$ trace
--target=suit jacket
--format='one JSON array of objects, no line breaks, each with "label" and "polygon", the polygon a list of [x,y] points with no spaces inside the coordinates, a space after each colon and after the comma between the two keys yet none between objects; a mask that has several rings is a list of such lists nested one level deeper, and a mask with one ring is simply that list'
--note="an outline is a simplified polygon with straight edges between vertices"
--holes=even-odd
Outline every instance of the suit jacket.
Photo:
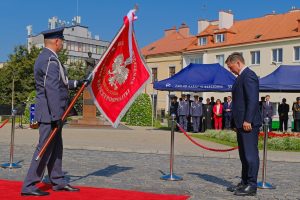
[{"label": "suit jacket", "polygon": [[173,114],[178,115],[177,111],[178,109],[178,102],[171,102],[170,110],[170,114]]},{"label": "suit jacket", "polygon": [[[232,116],[232,101],[231,101],[229,105],[228,102],[225,102],[223,106],[224,114],[224,116]],[[226,111],[226,109],[230,109],[231,111]]]},{"label": "suit jacket", "polygon": [[224,105],[220,104],[219,113],[220,116],[218,116],[215,114],[217,111],[217,105],[216,103],[213,107],[213,116],[214,118],[218,117],[222,117],[223,111],[223,106]]},{"label": "suit jacket", "polygon": [[263,102],[262,105],[262,113],[263,119],[267,117],[270,118],[272,118],[273,114],[273,107],[271,102],[270,101],[268,106],[267,103],[268,102]]},{"label": "suit jacket", "polygon": [[238,76],[233,86],[232,91],[232,112],[233,116],[234,124],[237,128],[242,128],[244,121],[251,123],[252,126],[261,126],[262,121],[261,116],[259,109],[259,83],[257,75],[253,71],[247,67],[240,76]]},{"label": "suit jacket", "polygon": [[288,119],[289,105],[285,103],[281,103],[278,108],[279,117],[282,119]]},{"label": "suit jacket", "polygon": [[68,80],[66,74],[66,69],[62,66],[55,53],[48,49],[44,48],[38,57],[35,63],[34,68],[34,75],[36,87],[36,99],[35,116],[35,120],[42,123],[48,123],[61,119],[64,112],[68,105],[69,96],[68,89],[74,89],[76,85],[74,85],[74,81]]}]

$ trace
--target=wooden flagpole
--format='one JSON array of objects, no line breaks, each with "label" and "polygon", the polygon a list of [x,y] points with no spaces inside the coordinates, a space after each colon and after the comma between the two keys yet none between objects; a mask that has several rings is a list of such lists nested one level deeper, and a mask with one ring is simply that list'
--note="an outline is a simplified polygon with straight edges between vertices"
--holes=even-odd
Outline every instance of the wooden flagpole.
[{"label": "wooden flagpole", "polygon": [[[53,139],[56,134],[58,130],[58,127],[55,127],[51,132],[48,138],[45,143],[41,149],[41,150],[35,160],[38,161],[44,154],[48,146]],[[67,116],[77,100],[87,85],[87,82],[85,82],[81,87],[74,98],[73,99],[64,113],[62,117],[62,121],[64,121],[67,117]]]}]

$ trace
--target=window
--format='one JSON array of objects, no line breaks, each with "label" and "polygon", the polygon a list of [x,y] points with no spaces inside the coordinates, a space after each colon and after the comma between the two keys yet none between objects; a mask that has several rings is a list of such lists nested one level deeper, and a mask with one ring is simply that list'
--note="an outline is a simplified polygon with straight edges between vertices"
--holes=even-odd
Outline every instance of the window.
[{"label": "window", "polygon": [[81,52],[83,51],[82,44],[83,43],[78,43],[78,51]]},{"label": "window", "polygon": [[154,82],[158,80],[157,77],[157,68],[152,68],[152,82]]},{"label": "window", "polygon": [[170,66],[169,69],[169,77],[172,77],[175,73],[175,66]]},{"label": "window", "polygon": [[251,64],[255,64],[253,65],[257,64],[256,65],[260,64],[260,51],[252,51],[250,52],[251,54]]},{"label": "window", "polygon": [[101,54],[101,46],[96,46],[96,52],[97,54]]},{"label": "window", "polygon": [[92,53],[96,54],[96,45],[92,45]]},{"label": "window", "polygon": [[190,59],[190,63],[198,64],[202,64],[203,62],[202,57],[193,57],[191,58]]},{"label": "window", "polygon": [[298,46],[299,47],[294,47],[294,60],[296,61],[300,61],[300,47]]},{"label": "window", "polygon": [[200,37],[199,40],[199,44],[202,45],[206,45],[207,43],[207,37]]},{"label": "window", "polygon": [[220,55],[216,55],[216,62],[220,64],[222,66],[224,66],[224,54]]},{"label": "window", "polygon": [[283,58],[282,60],[283,56],[283,52],[282,48],[276,48],[278,49],[273,49],[272,52],[273,56],[272,57],[272,61],[278,63],[278,62],[282,62]]},{"label": "window", "polygon": [[64,41],[63,44],[63,49],[67,49],[67,41]]},{"label": "window", "polygon": [[75,42],[71,42],[71,49],[69,50],[74,51],[75,49]]},{"label": "window", "polygon": [[225,41],[225,39],[224,34],[216,34],[215,37],[215,43],[221,43]]},{"label": "window", "polygon": [[78,51],[78,43],[76,42],[74,42],[74,51]]}]

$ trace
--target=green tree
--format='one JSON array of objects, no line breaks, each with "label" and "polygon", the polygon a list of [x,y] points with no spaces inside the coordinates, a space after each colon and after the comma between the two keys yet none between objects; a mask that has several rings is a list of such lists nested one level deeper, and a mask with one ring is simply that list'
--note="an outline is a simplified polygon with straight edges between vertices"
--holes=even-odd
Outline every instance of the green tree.
[{"label": "green tree", "polygon": [[[68,78],[71,80],[81,80],[85,78],[85,69],[82,62],[74,62],[76,63],[71,63],[69,67],[68,68]],[[81,95],[76,102],[74,106],[75,110],[79,113],[77,114],[80,115],[82,114],[83,103],[83,100],[82,93]],[[70,99],[71,101],[76,94],[78,90],[73,90],[71,91],[70,92]]]},{"label": "green tree", "polygon": [[29,94],[33,91],[35,86],[34,81],[33,69],[34,63],[41,50],[41,49],[36,47],[32,47],[29,52],[25,45],[16,46],[13,54],[9,55],[9,59],[7,63],[0,70],[0,104],[11,104],[12,84],[14,79],[15,105],[19,104],[26,101]]},{"label": "green tree", "polygon": [[[34,46],[29,51],[25,45],[16,46],[13,54],[9,55],[9,59],[7,63],[0,70],[0,104],[11,104],[12,88],[13,78],[14,80],[14,93],[15,91],[14,100],[14,105],[19,105],[23,102],[25,102],[29,99],[34,100],[35,89],[34,70],[34,63],[42,49]],[[69,79],[74,80],[84,79],[84,71],[82,63],[78,62],[79,63],[71,63],[68,69]],[[63,64],[67,61],[68,57],[67,54],[67,50],[63,49],[58,55],[61,62]],[[76,103],[75,108],[80,110],[81,112],[82,108],[82,98],[79,98],[79,102]],[[72,90],[71,96],[77,92]]]}]

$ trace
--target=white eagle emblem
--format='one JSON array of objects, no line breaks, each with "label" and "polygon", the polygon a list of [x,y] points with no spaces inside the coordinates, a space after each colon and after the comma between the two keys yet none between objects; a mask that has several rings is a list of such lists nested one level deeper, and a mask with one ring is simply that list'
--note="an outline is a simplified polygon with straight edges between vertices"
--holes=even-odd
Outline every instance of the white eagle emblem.
[{"label": "white eagle emblem", "polygon": [[112,66],[112,71],[109,70],[108,72],[109,76],[110,76],[108,80],[110,85],[114,87],[114,90],[117,90],[118,88],[118,83],[120,85],[124,83],[128,77],[128,73],[129,71],[126,67],[125,63],[124,62],[124,58],[123,54],[121,54],[116,57]]}]

